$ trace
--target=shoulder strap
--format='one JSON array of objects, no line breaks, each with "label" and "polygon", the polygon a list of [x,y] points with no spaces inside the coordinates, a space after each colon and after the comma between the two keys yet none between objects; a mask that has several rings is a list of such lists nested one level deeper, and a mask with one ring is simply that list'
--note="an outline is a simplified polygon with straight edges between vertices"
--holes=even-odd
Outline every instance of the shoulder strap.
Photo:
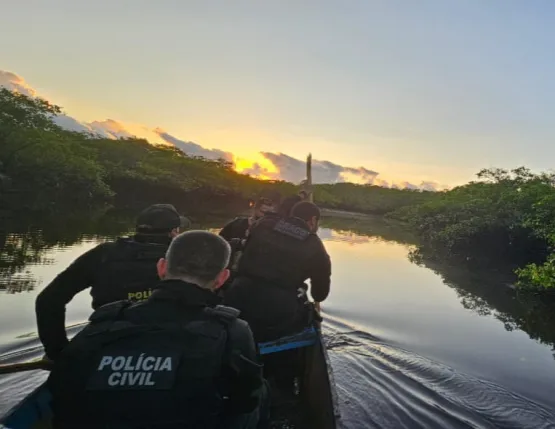
[{"label": "shoulder strap", "polygon": [[103,244],[108,245],[102,256],[101,264],[105,264],[112,256],[113,252],[117,251],[119,247],[122,244],[129,240],[129,238],[127,237],[119,237],[114,241],[113,241],[105,243]]},{"label": "shoulder strap", "polygon": [[95,324],[100,322],[117,320],[125,309],[131,305],[131,301],[125,300],[120,300],[102,306],[92,313],[89,318],[90,324]]},{"label": "shoulder strap", "polygon": [[217,305],[216,307],[207,307],[204,309],[204,313],[211,317],[215,317],[216,318],[227,326],[236,319],[237,319],[240,314],[239,310],[235,308],[221,305]]}]

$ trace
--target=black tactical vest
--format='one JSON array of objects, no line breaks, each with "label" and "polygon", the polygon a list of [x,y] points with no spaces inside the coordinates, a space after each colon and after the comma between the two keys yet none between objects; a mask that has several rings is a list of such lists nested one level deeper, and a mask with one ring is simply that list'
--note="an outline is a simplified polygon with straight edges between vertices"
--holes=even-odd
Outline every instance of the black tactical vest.
[{"label": "black tactical vest", "polygon": [[121,300],[139,301],[148,298],[159,281],[156,265],[159,259],[164,257],[169,245],[169,239],[168,244],[148,243],[141,243],[129,238],[119,238],[105,256],[101,268],[98,273],[96,282],[91,289],[91,294],[93,298],[93,308],[97,308],[105,304]]},{"label": "black tactical vest", "polygon": [[157,325],[137,325],[122,318],[125,308],[128,303],[116,302],[98,309],[90,318],[91,323],[73,339],[57,361],[48,381],[53,397],[54,429],[84,428],[118,428],[133,429],[144,428],[177,429],[216,428],[225,405],[226,385],[221,371],[228,357],[227,326],[238,316],[238,311],[227,307],[206,308],[200,318],[185,324],[173,323]]},{"label": "black tactical vest", "polygon": [[275,216],[268,216],[260,220],[256,226],[252,229],[244,247],[238,266],[238,275],[260,279],[277,286],[289,289],[296,294],[296,288],[306,280],[306,275],[308,260],[311,256],[310,251],[310,240],[313,234],[304,221],[298,218],[282,218]]}]

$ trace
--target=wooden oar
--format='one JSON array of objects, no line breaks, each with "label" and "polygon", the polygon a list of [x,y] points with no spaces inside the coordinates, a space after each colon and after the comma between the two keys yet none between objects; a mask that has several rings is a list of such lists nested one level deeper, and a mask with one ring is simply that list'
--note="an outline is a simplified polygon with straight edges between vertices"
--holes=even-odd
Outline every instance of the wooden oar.
[{"label": "wooden oar", "polygon": [[7,374],[35,370],[51,370],[54,362],[47,360],[41,359],[35,361],[19,363],[0,365],[0,374]]}]

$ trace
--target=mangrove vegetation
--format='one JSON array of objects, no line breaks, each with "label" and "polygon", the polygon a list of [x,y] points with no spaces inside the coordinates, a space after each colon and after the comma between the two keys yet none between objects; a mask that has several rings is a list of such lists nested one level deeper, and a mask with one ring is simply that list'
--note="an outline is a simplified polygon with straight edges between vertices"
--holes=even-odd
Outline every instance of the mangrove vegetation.
[{"label": "mangrove vegetation", "polygon": [[[283,181],[263,181],[235,171],[231,162],[224,160],[211,160],[189,156],[173,146],[151,144],[145,140],[132,138],[115,140],[69,131],[58,126],[52,119],[61,112],[60,108],[43,100],[0,88],[0,217],[5,225],[10,217],[20,217],[22,213],[39,218],[41,213],[66,213],[75,209],[92,211],[105,206],[136,210],[154,202],[169,202],[188,215],[199,213],[236,213],[246,210],[249,200],[266,191],[278,191],[283,195],[296,193],[299,186]],[[479,172],[477,180],[447,191],[435,192],[343,183],[314,185],[314,200],[323,207],[382,216],[401,222],[418,242],[417,252],[425,253],[427,259],[447,259],[475,267],[507,266],[518,275],[518,288],[536,291],[555,290],[555,175],[550,173],[534,173],[523,167],[512,170],[489,169]]]}]

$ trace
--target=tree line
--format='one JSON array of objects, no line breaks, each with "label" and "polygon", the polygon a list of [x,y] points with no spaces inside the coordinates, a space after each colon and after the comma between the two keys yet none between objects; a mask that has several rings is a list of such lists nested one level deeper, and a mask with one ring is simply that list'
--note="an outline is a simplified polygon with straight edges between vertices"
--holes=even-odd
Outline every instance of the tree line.
[{"label": "tree line", "polygon": [[435,259],[451,259],[475,267],[496,267],[502,262],[511,265],[518,277],[518,288],[538,291],[555,290],[555,174],[549,173],[534,174],[528,168],[520,167],[509,171],[495,168],[482,170],[477,175],[478,180],[451,190],[434,194],[430,200],[419,204],[407,206],[390,212],[387,216],[404,222],[422,239],[419,251]]},{"label": "tree line", "polygon": [[[129,138],[116,140],[65,130],[54,123],[53,116],[61,113],[61,108],[43,100],[0,88],[0,204],[22,210],[54,212],[72,207],[96,207],[102,203],[111,203],[117,206],[140,205],[156,200],[168,201],[188,211],[197,208],[207,211],[229,210],[248,207],[248,201],[265,191],[278,190],[283,196],[298,192],[299,187],[286,181],[264,181],[234,171],[232,163],[224,160],[214,160],[188,156],[177,148],[167,145],[153,145],[143,139]],[[426,201],[433,193],[408,190],[389,189],[373,186],[339,183],[313,186],[315,197],[321,206],[377,214],[384,214],[401,207]]]},{"label": "tree line", "polygon": [[[299,187],[286,181],[264,181],[234,171],[233,164],[224,160],[211,160],[189,156],[173,146],[151,144],[145,140],[132,138],[115,140],[65,130],[54,123],[53,116],[62,113],[60,108],[43,100],[0,88],[0,218],[17,212],[36,213],[64,213],[76,208],[93,210],[103,205],[137,209],[154,202],[170,202],[186,213],[203,212],[237,213],[248,208],[248,201],[263,192],[278,190],[283,196],[297,193]],[[441,258],[449,258],[477,265],[497,264],[501,261],[511,264],[519,275],[520,287],[538,290],[555,289],[555,202],[555,175],[547,173],[535,174],[523,167],[512,170],[492,169],[480,171],[476,181],[447,191],[433,192],[344,183],[314,185],[314,199],[320,206],[384,216],[404,222],[419,239],[421,250]]]}]

